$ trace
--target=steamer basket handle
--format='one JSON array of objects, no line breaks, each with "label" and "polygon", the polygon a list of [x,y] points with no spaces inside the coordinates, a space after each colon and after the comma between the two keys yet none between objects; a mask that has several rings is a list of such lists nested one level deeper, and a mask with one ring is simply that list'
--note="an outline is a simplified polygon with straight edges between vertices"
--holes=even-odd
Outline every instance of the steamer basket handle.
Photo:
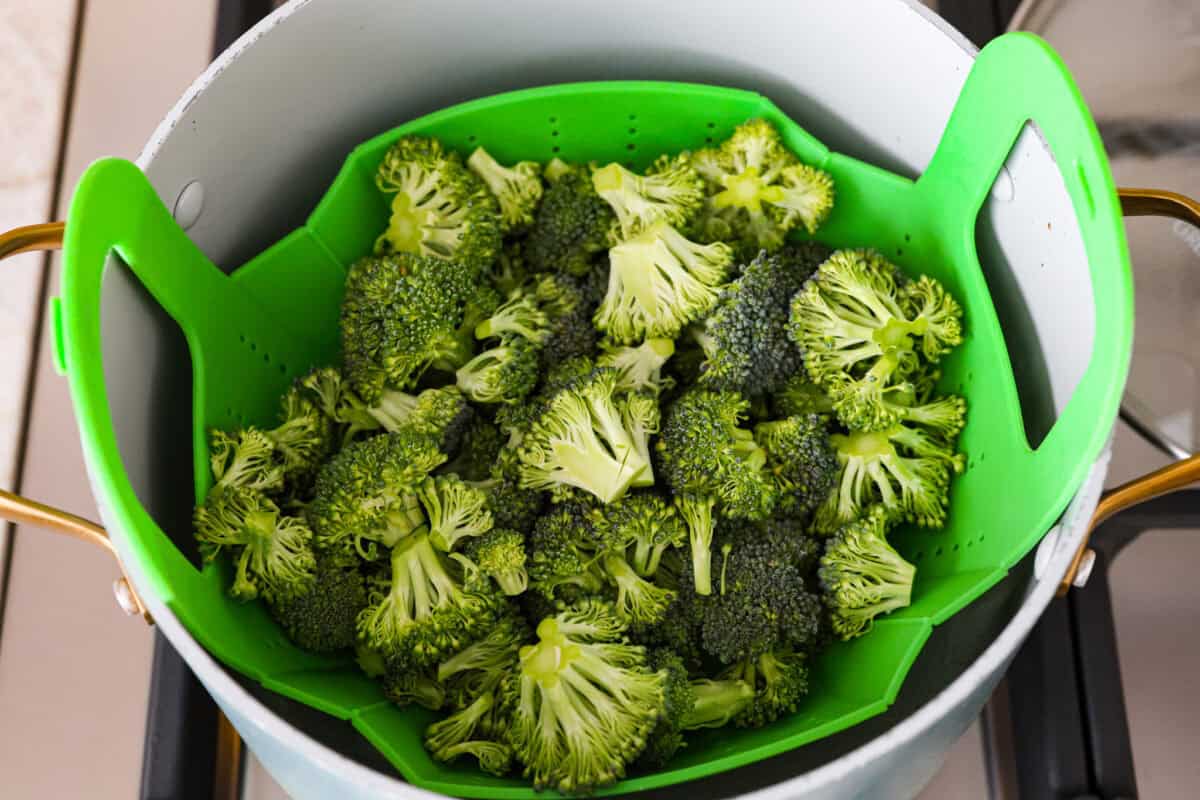
[{"label": "steamer basket handle", "polygon": [[[1105,521],[1118,513],[1141,503],[1184,488],[1200,480],[1200,453],[1149,473],[1106,492],[1095,510],[1087,531],[1057,591],[1057,596],[1064,596],[1072,586],[1086,582],[1094,556],[1089,547],[1091,533]],[[1200,228],[1200,203],[1186,196],[1165,190],[1137,188],[1118,189],[1123,215],[1127,217],[1142,216],[1165,216],[1180,220]]]},{"label": "steamer basket handle", "polygon": [[[150,625],[153,621],[146,607],[126,575],[118,553],[103,527],[86,519],[4,490],[0,490],[0,519],[15,523],[33,525],[87,542],[106,550],[113,558],[122,574],[112,585],[119,606],[128,614],[140,616]],[[17,228],[0,234],[0,260],[17,254],[40,250],[56,250],[62,247],[65,225],[61,221]]]}]

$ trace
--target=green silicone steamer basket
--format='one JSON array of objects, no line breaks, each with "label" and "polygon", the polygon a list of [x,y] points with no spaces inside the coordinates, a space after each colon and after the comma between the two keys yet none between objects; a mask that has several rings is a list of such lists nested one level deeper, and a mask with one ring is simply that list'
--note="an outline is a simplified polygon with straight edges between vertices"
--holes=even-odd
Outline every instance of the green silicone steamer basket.
[{"label": "green silicone steamer basket", "polygon": [[[966,396],[969,419],[960,441],[969,465],[953,484],[948,524],[942,531],[900,528],[893,543],[918,569],[911,606],[881,619],[860,639],[835,645],[814,662],[809,695],[798,712],[760,730],[724,729],[696,734],[673,762],[657,772],[634,772],[598,794],[650,790],[742,766],[842,731],[889,708],[930,631],[996,584],[1056,522],[1105,444],[1116,417],[1130,358],[1133,304],[1131,275],[1118,198],[1097,131],[1062,62],[1036,37],[1010,33],[980,52],[927,170],[915,181],[830,150],[761,94],[718,86],[651,82],[578,83],[547,86],[478,99],[411,120],[356,147],[306,222],[229,274],[214,266],[179,227],[142,172],[130,162],[111,158],[93,163],[76,187],[66,226],[61,297],[51,306],[61,368],[68,377],[93,486],[111,524],[119,526],[146,592],[165,603],[195,638],[226,666],[270,690],[349,723],[415,786],[464,798],[530,798],[541,796],[517,775],[502,779],[486,775],[470,763],[439,765],[422,748],[422,734],[433,713],[391,705],[350,658],[311,655],[290,644],[259,602],[241,603],[228,598],[228,564],[200,567],[175,545],[191,531],[166,529],[142,507],[126,474],[107,400],[103,359],[115,356],[101,338],[101,286],[106,270],[129,270],[182,331],[192,363],[191,407],[176,410],[191,421],[195,500],[203,497],[210,480],[205,432],[211,427],[272,423],[280,395],[296,375],[337,359],[339,306],[346,267],[369,250],[387,221],[388,203],[372,179],[387,146],[405,133],[432,136],[465,154],[482,144],[499,160],[617,161],[642,169],[657,155],[717,142],[749,118],[769,119],[800,158],[831,173],[836,183],[836,207],[816,238],[833,247],[876,247],[907,271],[925,273],[944,283],[964,307],[965,341],[943,365],[942,388]],[[1024,123],[1035,122],[1061,170],[1089,262],[1093,294],[1065,302],[1092,303],[1096,326],[1090,360],[1057,420],[1035,447],[1029,442],[1005,337],[975,250],[975,218]]]}]

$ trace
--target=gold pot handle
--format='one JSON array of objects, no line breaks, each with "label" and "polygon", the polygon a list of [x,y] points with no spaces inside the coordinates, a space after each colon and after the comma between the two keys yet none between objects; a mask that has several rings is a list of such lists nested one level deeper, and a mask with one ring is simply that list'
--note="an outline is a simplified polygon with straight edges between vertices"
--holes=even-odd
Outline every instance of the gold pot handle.
[{"label": "gold pot handle", "polygon": [[[1076,582],[1082,564],[1095,558],[1089,547],[1091,533],[1103,522],[1118,513],[1146,501],[1187,487],[1200,479],[1200,455],[1193,455],[1142,476],[1104,493],[1089,523],[1087,531],[1056,593],[1058,597],[1064,596]],[[1184,221],[1200,229],[1200,202],[1181,194],[1165,190],[1138,188],[1124,188],[1117,190],[1124,216],[1164,216]]]},{"label": "gold pot handle", "polygon": [[[121,608],[131,615],[139,615],[149,624],[152,620],[143,602],[126,576],[117,551],[102,526],[65,511],[53,508],[10,492],[0,490],[0,518],[11,522],[32,525],[70,536],[103,548],[111,554],[122,574],[114,583],[114,592]],[[0,234],[0,259],[29,251],[61,249],[63,240],[64,222],[54,222],[17,228]]]}]

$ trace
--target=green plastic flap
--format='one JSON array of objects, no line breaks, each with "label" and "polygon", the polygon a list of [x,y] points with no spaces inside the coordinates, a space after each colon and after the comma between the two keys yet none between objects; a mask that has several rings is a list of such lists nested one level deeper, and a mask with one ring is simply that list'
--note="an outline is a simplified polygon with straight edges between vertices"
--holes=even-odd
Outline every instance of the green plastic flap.
[{"label": "green plastic flap", "polygon": [[[843,730],[889,707],[932,628],[995,584],[1055,523],[1103,447],[1116,416],[1131,351],[1132,283],[1119,206],[1096,129],[1064,66],[1045,44],[1029,34],[1007,34],[979,54],[929,169],[915,182],[829,150],[760,94],[719,87],[651,82],[580,83],[525,90],[465,103],[406,123],[356,147],[306,223],[227,277],[190,242],[138,168],[113,158],[94,163],[79,182],[68,216],[61,311],[53,314],[97,499],[146,580],[138,589],[162,599],[200,643],[225,664],[281,694],[350,722],[413,784],[460,797],[535,798],[523,780],[491,778],[468,764],[436,764],[420,745],[428,712],[392,707],[348,659],[316,657],[291,646],[260,604],[230,600],[224,566],[193,567],[144,508],[124,466],[106,390],[102,336],[101,297],[106,270],[130,270],[183,331],[193,363],[192,448],[198,498],[209,485],[205,431],[211,426],[272,422],[280,394],[293,377],[338,355],[337,318],[346,266],[368,251],[387,219],[387,203],[371,179],[387,147],[404,133],[432,135],[465,155],[481,144],[504,163],[520,159],[615,160],[641,168],[657,155],[719,141],[746,119],[762,115],[776,124],[801,158],[830,172],[837,183],[837,205],[818,238],[832,245],[877,247],[905,268],[941,279],[965,306],[966,338],[943,368],[943,386],[968,398],[968,423],[961,439],[971,464],[953,487],[949,524],[942,532],[901,528],[894,539],[902,553],[919,565],[912,606],[881,621],[863,638],[834,646],[814,664],[810,695],[798,713],[759,730],[724,729],[698,735],[670,766],[654,773],[637,772],[600,794],[652,789],[747,764]],[[1017,391],[999,320],[975,251],[975,220],[987,192],[1025,121],[1036,121],[1063,173],[1087,254],[1098,326],[1087,371],[1046,439],[1034,450],[1026,442]]]}]

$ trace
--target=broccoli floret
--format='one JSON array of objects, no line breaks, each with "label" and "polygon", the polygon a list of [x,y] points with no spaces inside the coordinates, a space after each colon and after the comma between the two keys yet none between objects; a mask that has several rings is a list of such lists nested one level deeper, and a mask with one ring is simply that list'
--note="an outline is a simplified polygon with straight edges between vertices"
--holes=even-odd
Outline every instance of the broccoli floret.
[{"label": "broccoli floret", "polygon": [[726,680],[740,680],[754,689],[754,695],[746,709],[732,719],[736,727],[760,727],[774,721],[785,714],[797,712],[800,702],[808,692],[808,676],[807,659],[805,653],[786,650],[767,652],[756,658],[748,659],[731,667],[721,677]]},{"label": "broccoli floret", "polygon": [[313,548],[313,533],[302,519],[283,515],[278,506],[262,492],[239,487],[221,488],[209,492],[205,501],[194,510],[195,535],[204,561],[211,564],[223,549],[229,551],[236,570],[229,594],[239,600],[250,600],[260,596],[270,602],[282,602],[307,593],[315,580],[316,563]]},{"label": "broccoli floret", "polygon": [[211,491],[240,488],[261,492],[272,492],[283,488],[285,470],[283,464],[276,456],[276,448],[271,438],[259,429],[248,427],[231,433],[216,429],[210,430],[210,464],[214,480]]},{"label": "broccoli floret", "polygon": [[507,167],[500,164],[482,147],[478,147],[467,160],[467,165],[487,186],[499,205],[502,233],[510,233],[532,225],[535,211],[543,193],[540,165],[532,161],[522,161]]},{"label": "broccoli floret", "polygon": [[370,605],[361,612],[357,621],[358,635],[361,641],[379,651],[391,666],[421,669],[438,663],[487,632],[494,623],[501,605],[497,596],[467,590],[453,574],[450,561],[433,546],[427,530],[422,527],[400,540],[391,550],[391,578],[373,580],[369,597]]},{"label": "broccoli floret", "polygon": [[319,653],[332,652],[352,648],[356,643],[356,617],[368,603],[363,577],[356,567],[340,565],[336,559],[319,553],[316,557],[314,581],[303,595],[268,604],[273,618],[283,627],[289,638],[303,649]]},{"label": "broccoli floret", "polygon": [[592,322],[592,317],[598,304],[598,298],[593,297],[584,283],[574,277],[561,275],[543,275],[534,286],[535,298],[549,320],[547,336],[543,339],[540,357],[543,371],[570,359],[591,354],[596,346],[598,334]]},{"label": "broccoli floret", "polygon": [[699,381],[703,384],[719,390],[734,390],[751,396],[774,391],[803,367],[802,353],[787,332],[791,298],[801,289],[807,276],[788,268],[780,257],[760,254],[744,268],[741,275],[723,288],[712,311],[699,329],[697,338],[706,356]]},{"label": "broccoli floret", "polygon": [[683,492],[675,496],[675,501],[679,514],[686,524],[691,558],[689,571],[692,577],[695,592],[700,595],[711,595],[711,546],[715,530],[713,511],[716,502],[713,496]]},{"label": "broccoli floret", "polygon": [[514,450],[505,448],[498,456],[489,478],[473,483],[487,494],[489,509],[493,516],[496,527],[513,529],[523,533],[528,532],[545,504],[544,493],[524,488],[520,485],[520,465]]},{"label": "broccoli floret", "polygon": [[891,515],[925,527],[938,528],[944,524],[949,498],[949,485],[952,474],[961,472],[965,463],[962,455],[955,452],[953,443],[944,437],[924,431],[907,423],[899,423],[886,430],[869,432],[852,431],[847,434],[832,434],[830,439],[837,453],[840,471],[835,489],[818,509],[814,521],[815,528],[822,533],[831,533],[842,525],[857,518],[872,504],[881,503]]},{"label": "broccoli floret", "polygon": [[455,476],[440,476],[426,479],[417,495],[428,517],[430,542],[441,551],[448,552],[456,548],[460,540],[469,537],[478,537],[492,529],[493,519],[488,507],[488,498],[486,492],[470,485]]},{"label": "broccoli floret", "polygon": [[409,253],[399,253],[392,256],[359,260],[350,267],[346,280],[340,320],[345,376],[365,402],[374,404],[386,388],[407,390],[414,386],[425,371],[436,362],[455,363],[464,356],[458,330],[462,322],[464,301],[471,296],[474,281],[467,269],[458,263]]},{"label": "broccoli floret", "polygon": [[773,126],[765,120],[754,119],[740,125],[721,146],[691,154],[691,161],[707,183],[709,195],[697,226],[705,240],[721,239],[738,242],[742,254],[752,254],[761,249],[774,250],[782,246],[788,233],[795,228],[801,228],[812,234],[824,221],[833,207],[834,189],[832,178],[823,171],[801,163],[783,144]]},{"label": "broccoli floret", "polygon": [[885,538],[890,516],[884,508],[874,505],[860,518],[843,526],[827,541],[818,572],[827,603],[831,609],[833,631],[844,641],[863,635],[871,629],[875,617],[909,605],[916,568],[900,556]]},{"label": "broccoli floret", "polygon": [[804,649],[816,642],[820,629],[822,606],[819,595],[809,589],[799,565],[790,558],[794,548],[779,537],[780,530],[761,525],[741,526],[735,535],[724,526],[713,547],[723,554],[718,590],[706,598],[701,612],[703,647],[725,665],[751,659],[781,648]]},{"label": "broccoli floret", "polygon": [[483,573],[495,581],[502,591],[509,596],[519,595],[528,588],[529,578],[526,566],[527,557],[524,536],[516,530],[496,527],[486,534],[468,541],[464,547],[464,555]]},{"label": "broccoli floret", "polygon": [[501,219],[497,202],[483,182],[464,166],[458,154],[444,149],[437,139],[407,135],[394,143],[386,153],[376,175],[376,185],[386,195],[392,195],[390,220],[386,230],[375,242],[375,254],[404,252],[454,261],[477,272],[493,261],[501,245]]},{"label": "broccoli floret", "polygon": [[721,514],[742,519],[763,519],[772,512],[779,495],[766,465],[766,451],[755,441],[751,431],[737,427],[749,408],[748,402],[735,392],[719,392],[697,388],[685,392],[667,410],[662,426],[662,433],[656,444],[661,472],[669,486],[677,493],[690,492],[713,496],[721,502]]},{"label": "broccoli floret", "polygon": [[538,360],[536,348],[527,340],[518,336],[505,339],[499,344],[478,354],[456,372],[457,386],[476,403],[516,403],[533,390],[538,377]]},{"label": "broccoli floret", "polygon": [[462,392],[452,386],[427,389],[416,395],[385,388],[373,404],[366,404],[352,392],[343,392],[343,402],[339,410],[339,418],[348,425],[347,435],[352,436],[362,432],[380,429],[393,433],[406,429],[413,433],[431,437],[443,453],[455,452],[464,431],[475,416]]},{"label": "broccoli floret", "polygon": [[[508,671],[515,667],[519,648],[531,639],[532,634],[523,618],[512,609],[507,609],[488,633],[438,665],[436,675],[438,682],[447,688],[448,695],[456,707],[464,708],[480,696],[497,688],[504,680]],[[490,734],[496,732],[489,729],[485,733]]]},{"label": "broccoli floret", "polygon": [[705,665],[707,657],[701,646],[701,617],[704,598],[696,592],[691,558],[672,548],[664,554],[660,566],[653,579],[655,583],[674,591],[674,599],[668,607],[663,618],[658,624],[630,630],[629,635],[634,641],[651,646],[669,649],[682,659],[690,671],[699,672]]},{"label": "broccoli floret", "polygon": [[487,693],[480,696],[467,707],[429,725],[424,735],[424,744],[434,759],[444,763],[450,763],[460,756],[469,755],[476,758],[481,769],[490,774],[502,777],[512,770],[512,750],[508,745],[489,739],[475,737],[483,719],[493,713],[496,702],[493,693]]},{"label": "broccoli floret", "polygon": [[662,711],[666,673],[648,668],[643,648],[621,641],[622,626],[610,605],[590,600],[538,623],[538,643],[520,648],[519,667],[503,688],[512,711],[511,727],[506,731],[506,739],[537,789],[552,788],[565,793],[584,793],[623,778],[627,766],[639,754]]},{"label": "broccoli floret", "polygon": [[349,444],[323,466],[317,476],[314,499],[307,511],[318,544],[322,549],[340,551],[348,556],[356,555],[372,561],[379,555],[379,545],[389,548],[425,521],[417,494],[428,473],[444,461],[446,457],[429,438],[401,431],[377,436]]},{"label": "broccoli floret", "polygon": [[588,508],[575,503],[562,503],[554,506],[538,518],[528,536],[527,547],[530,588],[549,599],[571,600],[577,594],[589,595],[598,594],[605,587],[605,576],[596,568],[597,555],[588,543],[594,540],[593,525]]},{"label": "broccoli floret", "polygon": [[437,470],[441,473],[457,475],[467,481],[477,482],[486,480],[490,475],[504,445],[504,438],[496,426],[482,417],[474,416],[462,436],[453,458]]},{"label": "broccoli floret", "polygon": [[662,376],[663,366],[675,351],[675,344],[670,338],[651,338],[636,346],[620,346],[605,342],[601,343],[601,351],[596,364],[617,370],[617,389],[625,391],[645,391],[657,396],[664,388],[669,388],[673,383],[672,378]]},{"label": "broccoli floret", "polygon": [[636,762],[642,766],[657,768],[667,764],[680,748],[684,746],[684,732],[689,730],[724,726],[743,712],[754,698],[754,690],[742,680],[720,680],[708,679],[690,680],[683,660],[672,651],[660,648],[651,651],[648,657],[652,669],[667,672],[664,696],[664,709],[656,726],[648,737],[646,746]]},{"label": "broccoli floret", "polygon": [[663,620],[667,610],[674,598],[674,592],[642,577],[627,561],[623,551],[607,551],[599,562],[607,579],[616,590],[615,608],[621,620],[634,628],[642,628],[655,625]]},{"label": "broccoli floret", "polygon": [[731,248],[720,242],[704,245],[689,241],[679,230],[661,221],[647,227],[640,233],[621,242],[609,251],[610,272],[606,293],[594,315],[594,323],[617,343],[634,343],[646,338],[675,338],[683,327],[708,313],[718,298],[721,286],[728,276],[733,258]]},{"label": "broccoli floret", "polygon": [[674,506],[657,494],[640,492],[627,495],[617,502],[594,509],[591,514],[597,538],[603,540],[608,549],[621,552],[636,572],[643,577],[652,577],[658,569],[662,557],[668,548],[680,547],[687,539],[687,529]]},{"label": "broccoli floret", "polygon": [[619,241],[637,235],[658,222],[677,227],[686,226],[699,210],[704,198],[703,180],[686,158],[678,157],[673,159],[665,157],[656,161],[643,177],[614,162],[594,171],[591,177],[593,187],[615,212],[619,229],[613,236]]},{"label": "broccoli floret", "polygon": [[804,416],[793,416],[781,420],[759,423],[754,430],[755,438],[767,452],[768,466],[779,492],[778,510],[788,513],[811,513],[826,500],[837,481],[839,470],[839,462],[829,437],[824,420],[819,415],[811,414]]},{"label": "broccoli floret", "polygon": [[656,396],[645,392],[633,392],[617,398],[617,402],[625,429],[634,443],[637,455],[645,466],[632,483],[632,487],[644,487],[653,486],[654,476],[649,442],[651,437],[659,433],[661,424],[661,411]]},{"label": "broccoli floret", "polygon": [[534,271],[583,275],[590,272],[592,256],[608,248],[608,235],[616,221],[611,207],[594,190],[589,169],[581,165],[568,165],[561,168],[546,190],[527,239],[526,256]]},{"label": "broccoli floret", "polygon": [[789,328],[791,336],[805,352],[805,364],[810,377],[828,393],[843,424],[861,430],[883,430],[904,417],[890,395],[910,393],[907,383],[927,364],[933,364],[962,340],[960,306],[940,285],[926,277],[901,285],[897,269],[879,254],[868,250],[839,250],[820,266],[815,277],[793,300]]},{"label": "broccoli floret", "polygon": [[534,295],[518,289],[512,292],[504,303],[500,305],[490,317],[477,325],[474,330],[474,334],[477,339],[498,338],[502,336],[518,336],[538,345],[550,335],[548,315],[540,309]]},{"label": "broccoli floret", "polygon": [[805,372],[800,372],[788,379],[784,384],[772,397],[772,411],[780,417],[799,416],[806,416],[810,414],[817,414],[828,418],[834,411],[832,401],[818,385],[810,380]]},{"label": "broccoli floret", "polygon": [[333,422],[309,396],[302,388],[294,386],[282,396],[281,424],[265,433],[272,442],[278,459],[282,460],[285,482],[296,488],[307,489],[316,471],[331,451],[335,442]]},{"label": "broccoli floret", "polygon": [[415,704],[432,711],[442,710],[446,702],[446,693],[444,688],[431,673],[430,669],[414,670],[408,667],[389,667],[382,656],[377,652],[360,645],[360,652],[370,653],[373,671],[382,670],[380,683],[385,696],[390,701],[400,707],[404,707]]},{"label": "broccoli floret", "polygon": [[[530,276],[525,253],[527,246],[525,238],[506,239],[498,256],[487,272],[488,283],[502,296],[507,296],[513,291],[523,286]],[[500,300],[498,296],[495,305],[499,305]]]},{"label": "broccoli floret", "polygon": [[575,379],[566,387],[557,392],[520,442],[521,484],[526,488],[562,491],[574,487],[590,493],[607,503],[618,500],[651,466],[639,453],[647,451],[648,443],[629,430],[624,403],[615,397],[616,371],[597,367],[584,377]]}]

